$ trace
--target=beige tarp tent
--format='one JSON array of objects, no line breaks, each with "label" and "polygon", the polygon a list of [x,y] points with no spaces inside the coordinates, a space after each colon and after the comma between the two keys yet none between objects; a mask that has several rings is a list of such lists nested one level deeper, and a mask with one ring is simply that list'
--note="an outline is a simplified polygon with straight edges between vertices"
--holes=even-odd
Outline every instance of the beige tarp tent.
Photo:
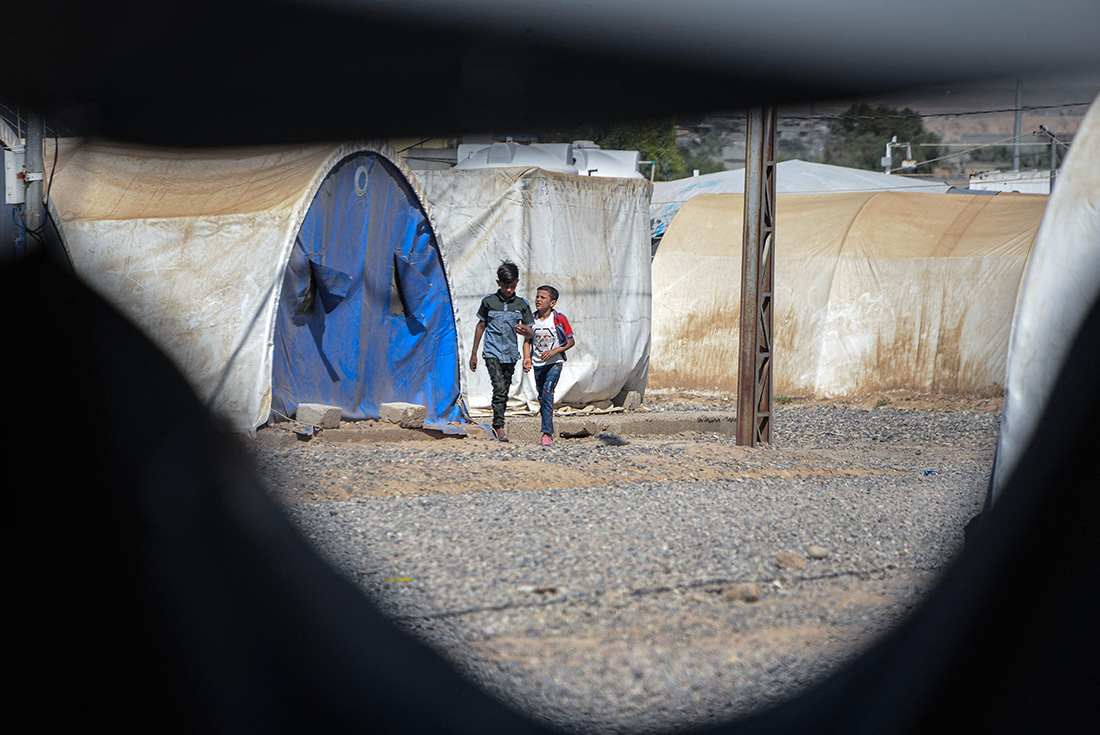
[{"label": "beige tarp tent", "polygon": [[[994,396],[1002,392],[1010,324],[1023,272],[1046,202],[1046,196],[1005,194],[990,196],[885,192],[778,196],[776,213],[773,382],[775,394],[833,396],[899,389]],[[653,349],[649,386],[735,391],[737,376],[743,195],[722,194],[693,197],[674,219],[653,262]]]}]

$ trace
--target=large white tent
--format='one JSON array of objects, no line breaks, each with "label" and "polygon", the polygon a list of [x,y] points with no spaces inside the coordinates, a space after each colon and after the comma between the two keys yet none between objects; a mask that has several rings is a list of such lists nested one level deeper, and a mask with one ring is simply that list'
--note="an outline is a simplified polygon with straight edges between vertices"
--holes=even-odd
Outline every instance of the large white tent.
[{"label": "large white tent", "polygon": [[[888,190],[945,193],[949,187],[943,183],[926,181],[901,175],[894,175],[798,160],[780,161],[776,167],[776,192],[781,193],[871,192]],[[744,168],[654,184],[651,206],[651,237],[661,237],[681,207],[693,197],[701,194],[744,193]]]},{"label": "large white tent", "polygon": [[[1009,330],[1021,278],[1046,202],[1046,196],[1010,194],[990,196],[877,192],[778,196],[776,205],[773,386],[776,393],[806,396],[835,396],[899,389],[994,396],[1002,391]],[[650,369],[650,386],[736,391],[739,336],[742,194],[699,195],[690,200],[672,223],[653,261],[653,353]]]},{"label": "large white tent", "polygon": [[442,422],[460,419],[458,365],[452,307],[440,254],[419,193],[386,145],[365,143],[208,150],[173,150],[99,142],[62,147],[50,195],[77,274],[124,313],[175,362],[197,392],[234,430],[250,431],[267,420],[272,410],[291,415],[300,402],[337,404],[348,418],[376,417],[380,401],[405,400],[426,405],[429,421]]},{"label": "large white tent", "polygon": [[1006,483],[1019,458],[1031,440],[1068,351],[1087,312],[1100,296],[1100,97],[1092,105],[1080,127],[1056,183],[1040,227],[1013,325],[1007,368],[1005,404],[990,497],[995,499]]},{"label": "large white tent", "polygon": [[[559,310],[571,320],[576,336],[576,348],[570,351],[555,393],[559,403],[587,404],[610,400],[623,390],[644,390],[650,351],[651,258],[648,231],[648,211],[651,183],[643,179],[592,177],[555,173],[532,167],[415,172],[437,226],[451,281],[467,402],[474,409],[489,407],[492,389],[483,366],[473,373],[467,369],[480,300],[496,289],[496,269],[505,258],[520,265],[519,294],[533,304],[536,287],[546,282],[560,291]],[[535,398],[532,379],[515,370],[512,405],[522,405]]]}]

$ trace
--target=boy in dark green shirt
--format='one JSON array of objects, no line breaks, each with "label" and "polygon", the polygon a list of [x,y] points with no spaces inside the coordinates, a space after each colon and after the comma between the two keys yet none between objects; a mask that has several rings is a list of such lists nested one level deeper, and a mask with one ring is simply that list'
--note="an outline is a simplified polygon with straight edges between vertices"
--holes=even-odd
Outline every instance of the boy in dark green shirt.
[{"label": "boy in dark green shirt", "polygon": [[523,336],[523,368],[525,372],[531,370],[530,341],[532,331],[530,326],[534,320],[529,304],[521,297],[515,296],[519,273],[518,266],[510,261],[504,261],[497,269],[498,291],[483,298],[478,313],[478,318],[470,364],[471,371],[477,371],[477,351],[485,335],[484,361],[492,384],[493,393],[492,402],[493,415],[492,426],[495,438],[501,441],[507,441],[504,416],[508,392],[514,373],[514,365],[521,355],[517,343],[516,334]]}]

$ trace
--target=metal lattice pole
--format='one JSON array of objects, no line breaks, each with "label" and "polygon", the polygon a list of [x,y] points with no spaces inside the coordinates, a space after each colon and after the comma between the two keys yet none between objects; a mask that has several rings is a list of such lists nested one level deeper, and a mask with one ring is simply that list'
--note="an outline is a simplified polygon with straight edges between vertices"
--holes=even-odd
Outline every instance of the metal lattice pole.
[{"label": "metal lattice pole", "polygon": [[771,443],[773,277],[775,206],[775,168],[776,108],[750,108],[747,123],[741,297],[740,340],[737,417],[737,444],[753,447],[758,443]]},{"label": "metal lattice pole", "polygon": [[43,227],[44,222],[43,183],[44,160],[43,151],[44,119],[40,113],[33,111],[28,114],[28,124],[25,147],[25,193],[23,209],[24,225],[28,235],[24,240],[26,252],[30,252],[44,240]]}]

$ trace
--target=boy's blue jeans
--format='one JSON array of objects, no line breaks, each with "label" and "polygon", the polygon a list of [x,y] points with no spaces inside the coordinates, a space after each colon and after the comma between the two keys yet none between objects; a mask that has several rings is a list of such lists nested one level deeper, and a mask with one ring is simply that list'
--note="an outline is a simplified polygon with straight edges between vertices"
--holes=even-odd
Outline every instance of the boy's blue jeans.
[{"label": "boy's blue jeans", "polygon": [[554,391],[562,370],[562,361],[546,365],[535,367],[534,372],[535,382],[540,404],[541,430],[543,434],[553,436],[553,421]]}]

